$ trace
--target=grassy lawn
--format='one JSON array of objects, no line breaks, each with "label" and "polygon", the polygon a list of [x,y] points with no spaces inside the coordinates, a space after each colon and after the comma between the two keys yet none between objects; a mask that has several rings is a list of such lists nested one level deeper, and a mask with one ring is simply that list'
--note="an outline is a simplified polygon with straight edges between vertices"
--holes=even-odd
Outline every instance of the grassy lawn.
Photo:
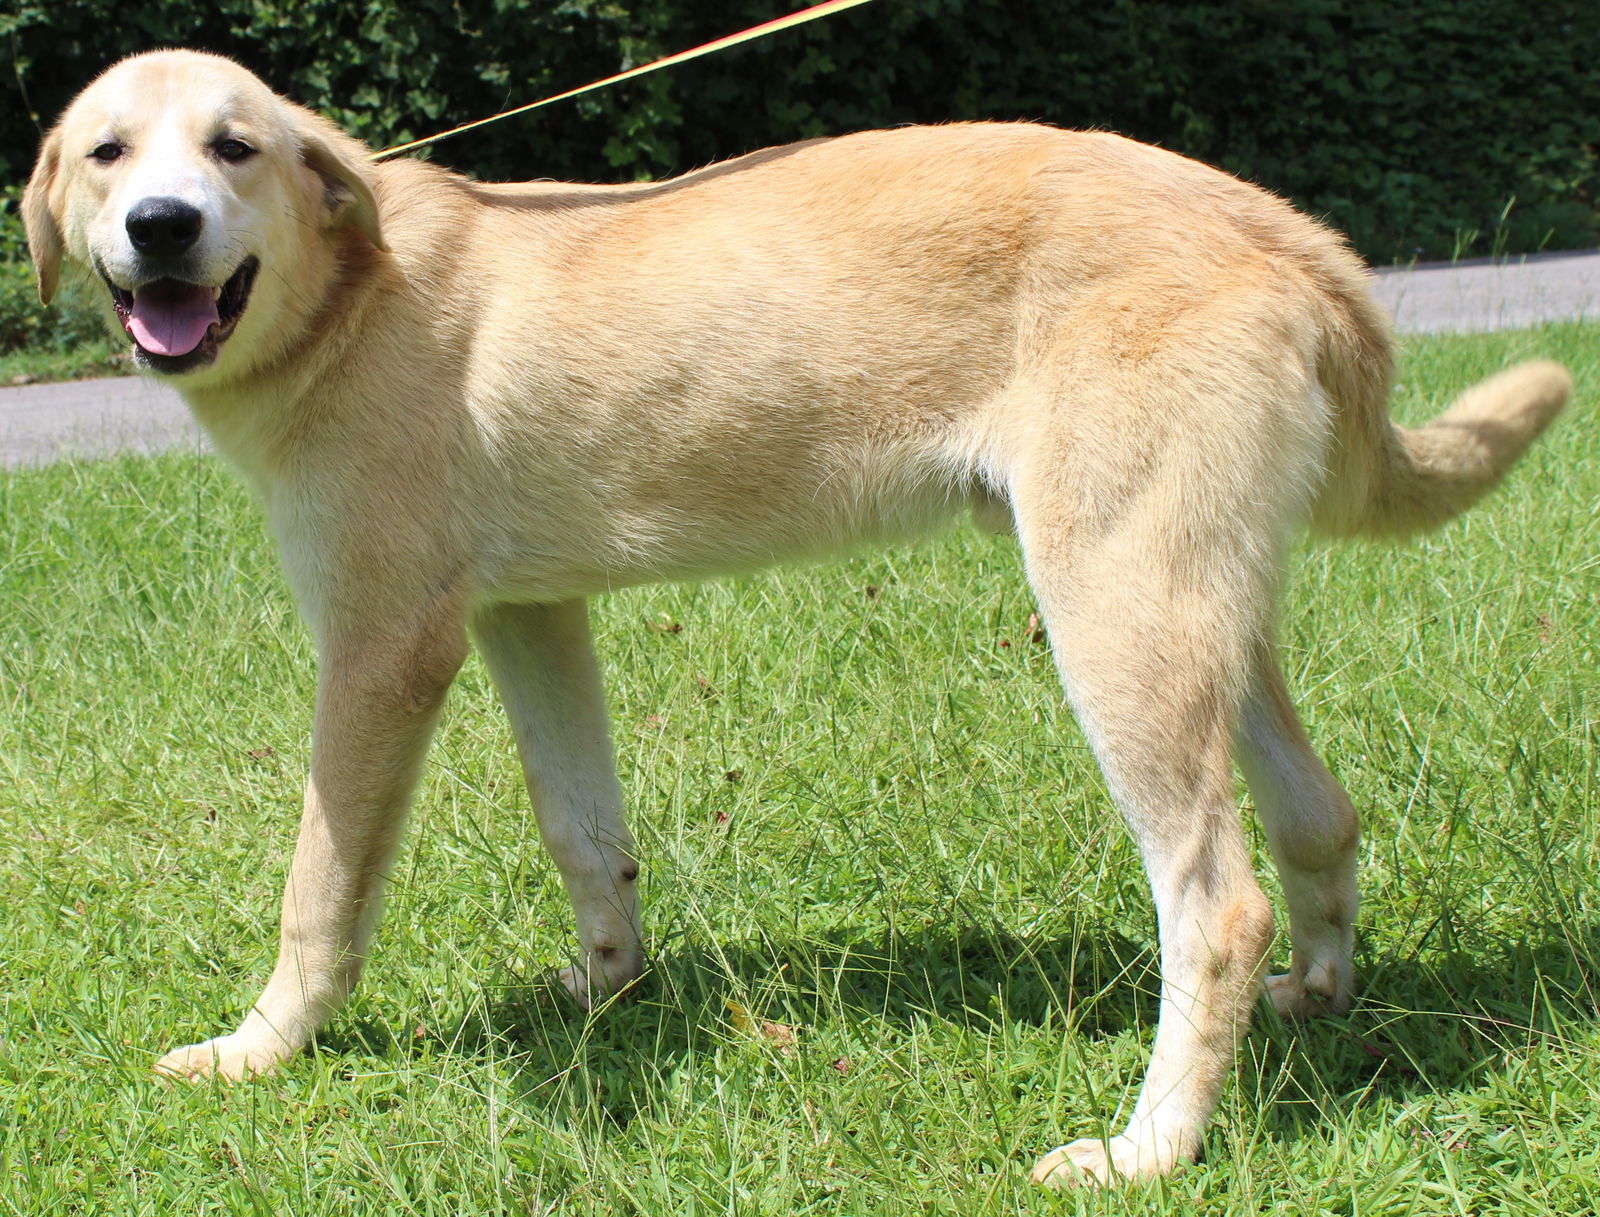
[{"label": "grassy lawn", "polygon": [[803,1214],[1012,1213],[1570,1214],[1600,1210],[1600,797],[1600,446],[1592,403],[1600,381],[1600,326],[1411,343],[1398,410],[1415,419],[1511,358],[1564,358],[1579,376],[1580,401],[1495,498],[1444,532],[1406,547],[1303,548],[1283,612],[1287,671],[1315,741],[1366,815],[1356,1007],[1349,1016],[1294,1028],[1262,1012],[1197,1168],[1122,1193],[1043,1195],[1024,1179],[1036,1153],[1126,1114],[1154,1026],[1153,911],[1139,864],[1036,641],[1015,544],[961,528],[938,543],[755,579],[624,593],[595,606],[624,778],[642,851],[652,974],[638,1001],[585,1018],[546,979],[572,946],[565,899],[537,841],[505,724],[477,660],[464,672],[437,740],[368,980],[315,1052],[253,1087],[161,1089],[146,1074],[159,1051],[231,1028],[266,977],[307,752],[313,662],[254,508],[225,469],[194,455],[57,465],[0,479],[0,1213],[477,1213]]},{"label": "grassy lawn", "polygon": [[126,344],[114,344],[109,338],[65,347],[58,350],[32,351],[16,351],[0,353],[0,388],[22,386],[27,384],[129,375],[133,373],[133,367],[125,349]]}]

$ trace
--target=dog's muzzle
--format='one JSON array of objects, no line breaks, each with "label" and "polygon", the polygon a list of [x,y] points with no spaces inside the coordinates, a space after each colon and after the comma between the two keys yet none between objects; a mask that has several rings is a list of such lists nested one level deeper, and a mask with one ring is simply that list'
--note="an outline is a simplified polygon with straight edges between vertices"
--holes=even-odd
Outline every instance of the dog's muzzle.
[{"label": "dog's muzzle", "polygon": [[103,265],[98,268],[110,291],[117,318],[134,343],[135,359],[157,373],[179,374],[213,362],[244,310],[259,266],[257,258],[247,256],[221,284],[202,282],[199,244],[207,223],[200,208],[170,195],[141,198],[126,214],[124,225],[137,269],[134,287],[121,287]]}]

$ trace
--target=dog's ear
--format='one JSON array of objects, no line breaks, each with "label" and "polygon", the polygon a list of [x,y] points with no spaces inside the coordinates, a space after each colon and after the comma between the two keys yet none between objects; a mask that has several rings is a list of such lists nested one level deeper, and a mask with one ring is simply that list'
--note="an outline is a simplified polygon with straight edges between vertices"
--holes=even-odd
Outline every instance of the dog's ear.
[{"label": "dog's ear", "polygon": [[21,209],[30,254],[35,266],[40,301],[48,305],[57,289],[64,244],[59,219],[51,199],[59,172],[62,142],[59,131],[52,131],[44,140],[34,169],[23,195]]},{"label": "dog's ear", "polygon": [[325,223],[330,227],[351,223],[363,232],[376,249],[387,252],[389,248],[383,237],[377,202],[368,177],[369,169],[364,146],[308,110],[296,114],[301,158],[321,179],[324,189]]}]

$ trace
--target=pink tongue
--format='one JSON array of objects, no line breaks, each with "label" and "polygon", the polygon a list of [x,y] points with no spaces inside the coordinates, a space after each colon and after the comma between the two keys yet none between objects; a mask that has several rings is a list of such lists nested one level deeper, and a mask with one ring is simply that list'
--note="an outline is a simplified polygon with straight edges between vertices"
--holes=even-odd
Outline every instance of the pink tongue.
[{"label": "pink tongue", "polygon": [[140,346],[154,354],[172,356],[188,354],[201,343],[210,325],[220,320],[211,288],[162,281],[136,291],[127,327]]}]

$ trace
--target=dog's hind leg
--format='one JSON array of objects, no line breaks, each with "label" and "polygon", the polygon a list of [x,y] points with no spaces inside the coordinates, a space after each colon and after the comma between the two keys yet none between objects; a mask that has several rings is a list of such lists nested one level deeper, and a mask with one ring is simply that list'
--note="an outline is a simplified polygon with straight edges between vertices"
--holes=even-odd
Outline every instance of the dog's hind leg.
[{"label": "dog's hind leg", "polygon": [[561,973],[561,981],[584,1007],[622,989],[639,976],[643,963],[633,842],[623,820],[621,789],[616,777],[600,672],[590,641],[586,602],[578,599],[554,605],[499,605],[477,613],[471,627],[509,715],[542,839],[557,865],[575,912],[579,955],[574,964]]},{"label": "dog's hind leg", "polygon": [[1281,879],[1290,916],[1292,961],[1290,973],[1267,980],[1268,992],[1280,1013],[1291,1018],[1346,1010],[1352,991],[1353,922],[1357,904],[1356,871],[1359,819],[1347,794],[1313,751],[1288,696],[1271,644],[1263,639],[1256,651],[1253,682],[1245,701],[1234,752],[1260,814]]},{"label": "dog's hind leg", "polygon": [[[1270,618],[1283,514],[1253,489],[1264,484],[1237,463],[1252,461],[1247,438],[1225,454],[1236,463],[1220,470],[1198,429],[1194,435],[1170,434],[1153,444],[1104,441],[1091,453],[1067,452],[1013,477],[1019,537],[1067,694],[1142,854],[1157,910],[1162,975],[1159,1022],[1147,1075],[1126,1129],[1114,1137],[1081,1139],[1048,1153],[1034,1166],[1033,1179],[1054,1186],[1164,1173],[1196,1156],[1259,995],[1261,973],[1273,938],[1273,914],[1256,878],[1238,815],[1230,754],[1253,651]],[[1270,456],[1257,445],[1257,469]],[[1119,469],[1105,466],[1131,455]]]}]

